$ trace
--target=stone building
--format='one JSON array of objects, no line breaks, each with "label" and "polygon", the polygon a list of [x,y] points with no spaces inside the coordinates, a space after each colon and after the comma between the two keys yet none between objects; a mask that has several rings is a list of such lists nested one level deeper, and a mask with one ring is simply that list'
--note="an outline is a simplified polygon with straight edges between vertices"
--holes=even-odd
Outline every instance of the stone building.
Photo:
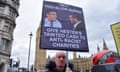
[{"label": "stone building", "polygon": [[7,72],[8,62],[9,64],[9,58],[11,54],[11,51],[13,39],[13,34],[16,24],[16,22],[15,21],[19,14],[18,15],[18,10],[20,3],[19,5],[19,0],[0,0],[0,72]]},{"label": "stone building", "polygon": [[35,59],[35,63],[34,67],[37,71],[40,70],[45,70],[45,66],[47,62],[46,55],[46,50],[43,50],[39,48],[40,40],[40,27],[39,27],[36,34],[36,46]]},{"label": "stone building", "polygon": [[78,56],[78,58],[75,51],[73,54],[73,58],[74,59],[70,60],[73,64],[74,65],[74,69],[77,71],[86,72],[86,71],[90,71],[92,67],[92,56],[88,57],[84,57]]},{"label": "stone building", "polygon": [[[84,57],[78,56],[78,58],[75,51],[73,54],[73,59],[69,61],[71,61],[73,63],[74,67],[75,70],[83,72],[90,71],[93,65],[92,62],[92,55],[89,57]],[[104,39],[103,40],[103,50],[108,50],[108,48],[106,43]],[[97,52],[101,51],[100,50],[99,46],[97,46]]]}]

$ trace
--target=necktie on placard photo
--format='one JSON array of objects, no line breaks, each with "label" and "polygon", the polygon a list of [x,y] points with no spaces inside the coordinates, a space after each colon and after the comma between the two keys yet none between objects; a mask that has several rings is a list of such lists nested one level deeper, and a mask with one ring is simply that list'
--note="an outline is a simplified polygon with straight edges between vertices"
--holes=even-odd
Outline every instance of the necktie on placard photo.
[{"label": "necktie on placard photo", "polygon": [[53,27],[53,20],[51,23],[51,27]]}]

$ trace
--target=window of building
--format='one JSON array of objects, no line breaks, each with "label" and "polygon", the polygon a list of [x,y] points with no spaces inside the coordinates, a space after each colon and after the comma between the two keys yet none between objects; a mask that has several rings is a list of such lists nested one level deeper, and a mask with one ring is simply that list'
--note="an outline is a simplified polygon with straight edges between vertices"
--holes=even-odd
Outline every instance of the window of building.
[{"label": "window of building", "polygon": [[13,26],[11,21],[7,20],[6,19],[5,24],[3,28],[4,31],[7,32],[12,33],[13,31]]},{"label": "window of building", "polygon": [[16,14],[14,10],[12,9],[9,10],[9,15],[14,18],[15,16],[16,18]]},{"label": "window of building", "polygon": [[2,23],[1,24],[2,20],[0,17],[0,27]]},{"label": "window of building", "polygon": [[7,48],[8,46],[9,48],[9,40],[5,39],[6,38],[1,38],[0,41],[0,49],[2,50],[6,50]]},{"label": "window of building", "polygon": [[9,32],[9,26],[5,25],[4,26],[3,30],[6,32]]},{"label": "window of building", "polygon": [[1,0],[5,2],[8,0]]},{"label": "window of building", "polygon": [[13,0],[11,1],[17,4],[19,4],[19,0]]},{"label": "window of building", "polygon": [[4,5],[0,4],[0,13],[3,13],[4,11]]}]

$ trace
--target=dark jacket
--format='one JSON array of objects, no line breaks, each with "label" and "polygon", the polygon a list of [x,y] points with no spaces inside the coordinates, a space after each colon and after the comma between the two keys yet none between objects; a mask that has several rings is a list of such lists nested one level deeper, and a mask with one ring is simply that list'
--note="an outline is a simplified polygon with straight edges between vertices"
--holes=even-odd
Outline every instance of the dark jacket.
[{"label": "dark jacket", "polygon": [[[48,65],[47,63],[46,66],[47,69],[49,70],[45,72],[59,72],[56,68],[55,62],[53,61],[49,61]],[[72,71],[73,69],[73,64],[69,63],[69,69],[70,67]],[[64,72],[65,72],[66,64],[63,71]]]},{"label": "dark jacket", "polygon": [[84,24],[80,23],[79,23],[74,30],[77,31],[85,32],[85,28]]}]

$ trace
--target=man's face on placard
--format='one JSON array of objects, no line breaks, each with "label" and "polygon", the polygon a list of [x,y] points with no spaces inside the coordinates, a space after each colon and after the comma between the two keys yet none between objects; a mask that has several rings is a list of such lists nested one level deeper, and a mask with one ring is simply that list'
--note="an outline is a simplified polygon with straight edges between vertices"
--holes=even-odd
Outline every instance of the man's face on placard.
[{"label": "man's face on placard", "polygon": [[49,11],[51,12],[47,13],[47,17],[49,21],[55,21],[57,17],[57,15],[55,11]]}]

